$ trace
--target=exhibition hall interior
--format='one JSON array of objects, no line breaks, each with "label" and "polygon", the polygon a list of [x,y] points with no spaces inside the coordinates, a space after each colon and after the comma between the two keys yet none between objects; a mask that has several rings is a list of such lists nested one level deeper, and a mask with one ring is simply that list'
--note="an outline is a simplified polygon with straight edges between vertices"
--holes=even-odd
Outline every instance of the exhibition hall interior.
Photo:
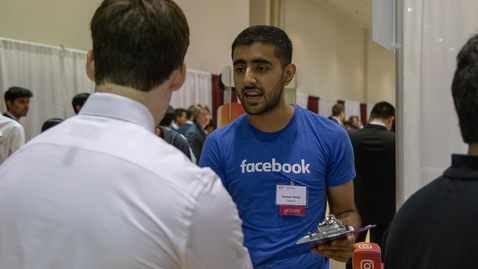
[{"label": "exhibition hall interior", "polygon": [[[278,249],[266,259],[258,258],[248,241],[250,220],[244,218],[255,214],[242,208],[243,199],[232,188],[237,187],[233,173],[274,172],[279,158],[266,156],[266,148],[252,148],[253,140],[247,148],[252,156],[265,156],[267,162],[232,151],[243,137],[240,132],[256,134],[263,131],[254,120],[260,116],[249,111],[246,102],[260,98],[246,91],[250,88],[239,86],[237,63],[232,45],[243,30],[255,26],[266,25],[281,29],[292,42],[292,75],[282,94],[284,101],[298,111],[315,119],[307,137],[329,133],[319,129],[335,121],[330,130],[340,129],[334,139],[343,135],[345,142],[330,144],[321,140],[319,147],[327,158],[350,153],[355,169],[348,175],[356,203],[368,202],[374,205],[357,205],[354,210],[362,217],[361,227],[374,224],[378,226],[355,236],[360,242],[377,243],[368,249],[355,248],[364,263],[330,256],[323,268],[379,268],[383,266],[385,242],[382,237],[386,237],[394,215],[415,194],[444,174],[455,161],[456,156],[470,154],[473,142],[462,138],[463,128],[455,95],[457,56],[468,40],[478,33],[478,4],[469,0],[174,0],[186,17],[189,28],[189,46],[184,58],[185,68],[185,83],[172,93],[168,108],[159,109],[165,115],[159,125],[153,112],[156,127],[152,133],[182,151],[194,166],[209,167],[219,176],[238,208],[246,243],[254,268],[269,268],[262,263],[277,256],[288,255],[296,250]],[[61,126],[74,123],[80,108],[94,95],[97,87],[87,71],[91,63],[88,52],[92,49],[91,20],[103,0],[1,0],[0,5],[0,111],[7,122],[0,124],[0,175],[7,177],[7,168],[15,164],[14,156],[21,156],[22,148],[37,140]],[[324,202],[329,198],[327,209],[321,220],[341,209],[334,198],[344,182],[331,180],[346,177],[345,173],[334,172],[335,161],[326,160],[329,185],[324,186]],[[300,157],[295,164],[282,162],[277,171],[285,175],[270,196],[275,197],[281,185],[302,186],[301,174],[308,171],[308,162]],[[22,138],[15,150],[1,148],[13,142],[5,140],[10,126],[21,129]],[[275,144],[274,148],[283,148],[285,156],[309,151],[316,157],[315,146],[296,149],[289,144]],[[381,211],[386,205],[391,217],[382,223],[367,215],[376,207],[375,214],[389,215]],[[367,141],[365,130],[378,127],[384,133]],[[154,5],[155,0],[123,0],[143,3],[145,9]],[[8,191],[9,184],[0,177],[0,195]],[[237,167],[228,171],[227,163],[237,158]],[[239,129],[248,118],[251,132]],[[312,187],[305,192],[310,204],[314,191]],[[382,264],[375,264],[368,252],[377,255]],[[0,228],[0,240],[7,238],[6,229]],[[9,91],[23,93],[17,101]],[[25,99],[26,103],[16,110],[19,99]],[[0,214],[4,204],[9,202],[0,197]],[[294,216],[286,216],[285,222],[294,222]],[[144,268],[161,268],[145,262]],[[253,192],[253,186],[239,188]],[[2,252],[0,243],[0,258],[10,255]],[[194,131],[184,128],[189,124],[195,127]],[[0,259],[0,269],[8,268]],[[173,85],[175,75],[167,76]],[[392,229],[388,238],[397,235]],[[297,234],[297,240],[308,234]],[[183,170],[196,169],[185,165]],[[374,228],[381,235],[373,235]],[[204,268],[191,266],[178,268]],[[238,47],[251,46],[252,42]]]}]

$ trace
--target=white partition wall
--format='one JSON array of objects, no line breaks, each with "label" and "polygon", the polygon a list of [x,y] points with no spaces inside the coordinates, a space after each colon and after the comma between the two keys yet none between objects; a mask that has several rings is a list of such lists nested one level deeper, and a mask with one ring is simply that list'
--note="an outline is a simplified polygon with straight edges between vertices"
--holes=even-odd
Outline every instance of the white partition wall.
[{"label": "white partition wall", "polygon": [[[26,139],[28,141],[40,133],[42,125],[47,119],[54,118],[66,119],[75,115],[71,102],[75,95],[82,92],[94,93],[95,85],[87,76],[85,68],[86,64],[86,51],[82,51],[3,38],[0,39],[0,111],[5,112],[6,108],[3,95],[11,86],[19,86],[32,90],[33,96],[30,101],[30,108],[27,116],[20,119],[20,123],[24,126]],[[181,89],[172,94],[171,105],[175,107],[187,107],[194,104],[203,103],[212,108],[212,88],[211,73],[188,69],[185,82]]]},{"label": "white partition wall", "polygon": [[403,93],[398,92],[404,99],[396,102],[403,102],[402,120],[403,126],[398,128],[398,136],[403,136],[403,140],[399,140],[398,150],[403,153],[399,159],[397,168],[403,172],[403,178],[398,178],[397,198],[399,206],[411,195],[420,188],[442,174],[445,169],[451,164],[451,153],[466,153],[467,147],[462,141],[451,94],[451,86],[453,75],[456,65],[455,58],[460,49],[464,44],[474,33],[478,33],[478,3],[473,0],[403,0]]},{"label": "white partition wall", "polygon": [[308,105],[308,99],[309,95],[307,94],[297,92],[297,95],[296,100],[297,100],[296,104],[303,108],[307,109]]},{"label": "white partition wall", "polygon": [[170,105],[176,108],[182,108],[187,109],[189,106],[201,103],[202,104],[206,104],[212,110],[212,80],[211,82],[212,75],[211,73],[192,70],[188,69],[186,75],[186,79],[182,87],[178,91],[174,92],[171,98]]},{"label": "white partition wall", "polygon": [[27,141],[40,133],[42,124],[49,118],[67,118],[75,114],[70,101],[78,92],[94,92],[94,83],[87,78],[85,69],[86,61],[86,52],[58,47],[0,38],[0,92],[1,96],[0,111],[6,111],[3,95],[11,86],[20,86],[31,90],[33,94],[30,103],[28,115],[20,119],[20,123],[24,126]]}]

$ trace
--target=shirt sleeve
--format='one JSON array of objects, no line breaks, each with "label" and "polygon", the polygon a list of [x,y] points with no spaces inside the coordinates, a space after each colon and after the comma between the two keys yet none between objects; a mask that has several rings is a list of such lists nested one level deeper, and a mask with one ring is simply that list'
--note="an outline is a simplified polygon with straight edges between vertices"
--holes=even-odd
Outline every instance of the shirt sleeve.
[{"label": "shirt sleeve", "polygon": [[227,188],[227,183],[224,168],[224,166],[221,161],[220,152],[217,142],[216,137],[217,133],[213,132],[207,138],[204,144],[199,164],[200,167],[209,167],[221,178],[223,185]]},{"label": "shirt sleeve", "polygon": [[22,126],[17,126],[13,128],[10,143],[9,156],[25,144],[25,139],[24,130]]},{"label": "shirt sleeve", "polygon": [[342,185],[355,178],[354,155],[352,145],[349,137],[345,130],[339,130],[333,137],[329,145],[329,166],[327,176],[327,186],[338,186]]},{"label": "shirt sleeve", "polygon": [[193,216],[185,254],[185,268],[190,269],[202,268],[206,269],[215,268],[252,268],[252,265],[248,250],[243,245],[244,236],[242,230],[242,221],[240,220],[236,206],[227,192],[222,185],[217,176],[213,175],[213,178],[204,189],[199,197],[197,206]]}]

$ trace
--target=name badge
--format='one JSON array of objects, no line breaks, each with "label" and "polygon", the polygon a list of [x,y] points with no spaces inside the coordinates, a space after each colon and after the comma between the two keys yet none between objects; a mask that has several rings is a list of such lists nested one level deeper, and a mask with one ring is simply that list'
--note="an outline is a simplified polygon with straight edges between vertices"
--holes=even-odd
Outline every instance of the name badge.
[{"label": "name badge", "polygon": [[277,185],[276,190],[276,205],[280,205],[301,206],[307,206],[307,187],[303,186],[280,185]]}]

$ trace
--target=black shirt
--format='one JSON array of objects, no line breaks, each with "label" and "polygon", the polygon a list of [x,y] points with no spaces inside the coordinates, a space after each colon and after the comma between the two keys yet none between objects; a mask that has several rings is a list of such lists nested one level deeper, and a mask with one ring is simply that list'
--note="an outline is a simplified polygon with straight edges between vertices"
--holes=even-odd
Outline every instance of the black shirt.
[{"label": "black shirt", "polygon": [[418,268],[422,269],[431,268],[478,268],[478,231],[477,227],[478,219],[478,156],[462,155],[452,155],[452,166],[445,171],[443,175],[422,188],[409,198],[396,215],[391,225],[385,248],[385,268]]}]

